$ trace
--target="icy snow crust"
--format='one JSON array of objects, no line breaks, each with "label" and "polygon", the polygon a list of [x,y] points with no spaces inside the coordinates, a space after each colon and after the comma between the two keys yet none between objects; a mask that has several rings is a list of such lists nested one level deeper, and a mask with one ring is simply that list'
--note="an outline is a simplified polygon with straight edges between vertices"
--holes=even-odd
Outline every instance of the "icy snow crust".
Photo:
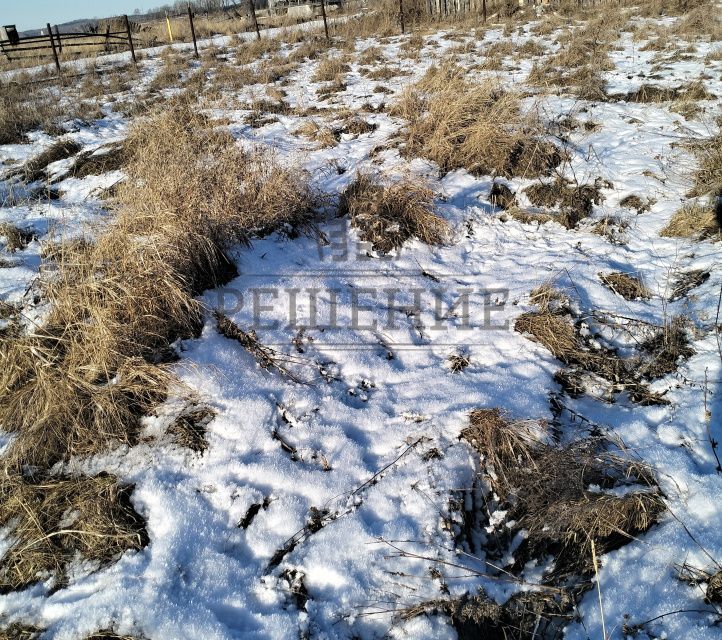
[{"label": "icy snow crust", "polygon": [[[685,199],[695,162],[682,140],[714,134],[719,105],[709,100],[700,119],[688,120],[663,105],[588,102],[545,96],[540,105],[547,119],[569,114],[600,126],[571,133],[572,169],[580,183],[602,177],[614,185],[588,221],[572,232],[552,222],[542,225],[503,221],[488,200],[492,180],[457,171],[438,179],[437,169],[425,160],[403,161],[394,148],[371,152],[397,134],[403,122],[384,113],[364,114],[378,129],[322,150],[292,134],[304,118],[287,115],[255,131],[244,124],[238,101],[263,96],[265,86],[255,85],[227,98],[230,108],[213,111],[231,120],[230,129],[242,144],[266,143],[290,161],[302,163],[323,192],[339,193],[361,168],[396,175],[406,171],[431,177],[438,194],[437,211],[451,223],[455,237],[450,246],[435,248],[410,241],[392,261],[356,259],[356,233],[330,218],[319,227],[332,239],[347,238],[351,257],[338,261],[313,237],[270,237],[235,252],[240,275],[224,288],[246,293],[243,306],[228,311],[239,327],[253,326],[252,288],[318,289],[320,314],[331,290],[338,290],[339,330],[306,329],[302,354],[292,346],[286,306],[279,302],[263,317],[279,327],[257,329],[260,340],[291,356],[293,372],[311,384],[296,384],[259,368],[249,352],[218,334],[210,318],[199,339],[183,341],[175,371],[218,414],[208,427],[209,449],[201,456],[172,446],[163,434],[180,407],[172,400],[145,425],[154,442],[73,464],[86,472],[109,471],[136,485],[134,505],[147,521],[151,544],[96,573],[78,564],[71,585],[50,595],[44,584],[0,597],[0,615],[48,628],[46,638],[77,639],[104,627],[157,639],[300,638],[455,638],[455,631],[443,617],[394,620],[391,610],[440,597],[440,583],[429,574],[435,559],[456,563],[458,568],[440,566],[452,596],[482,587],[501,603],[521,586],[482,578],[484,559],[457,555],[447,526],[450,491],[470,487],[479,461],[458,435],[474,407],[503,407],[513,418],[550,418],[549,393],[560,391],[552,377],[561,365],[544,348],[512,330],[514,317],[529,309],[529,291],[549,279],[571,292],[580,309],[612,312],[658,324],[679,313],[694,320],[696,355],[652,387],[672,402],[669,406],[641,407],[623,397],[609,405],[584,396],[564,404],[616,434],[656,471],[671,510],[645,536],[603,558],[600,572],[607,632],[619,639],[623,622],[641,622],[675,610],[706,610],[701,589],[675,579],[675,563],[710,567],[706,552],[722,563],[722,488],[708,440],[705,405],[712,415],[711,437],[722,440],[719,354],[714,329],[720,285],[721,244],[659,237],[660,230]],[[1,208],[0,220],[32,227],[43,241],[74,235],[109,219],[94,193],[119,179],[109,175],[61,182],[63,197],[56,202]],[[458,42],[442,32],[427,36],[419,63],[398,56],[404,37],[357,42],[357,51],[376,44],[407,73],[387,83],[367,79],[354,63],[338,105],[354,110],[394,99],[372,90],[384,83],[396,94]],[[441,331],[421,325],[413,314],[413,290],[440,288],[445,309],[461,287],[468,288],[474,327],[465,331],[452,320]],[[608,91],[627,92],[647,80],[652,55],[622,32]],[[6,257],[13,266],[0,269],[0,297],[7,301],[23,301],[40,265],[40,241]],[[704,86],[713,94],[722,96],[721,63],[703,60],[712,47],[703,42],[692,60],[669,63],[655,83],[672,86],[705,73]],[[128,123],[106,104],[102,121],[67,123],[72,136],[89,149],[123,138]],[[684,613],[661,618],[649,626],[653,633],[696,640],[720,637],[705,613]],[[620,270],[638,272],[653,294],[652,300],[627,302],[601,284],[598,273]],[[313,507],[339,517],[292,549],[276,568],[268,568],[274,553],[307,522]],[[602,637],[597,591],[589,591],[580,605],[581,622],[569,625],[567,639]],[[286,85],[291,105],[320,106],[311,77],[318,62],[305,62]],[[676,271],[710,269],[712,277],[680,301],[665,303]],[[27,145],[0,146],[0,159],[14,166],[49,145],[49,137],[37,133]],[[398,328],[352,329],[353,291],[368,308],[360,322],[393,314]],[[622,244],[590,232],[594,223],[608,214],[628,222]],[[308,595],[307,611],[299,611],[282,573],[288,568],[303,573]],[[533,62],[529,59],[500,72],[471,71],[471,76],[497,75],[509,85],[521,85]],[[629,193],[656,200],[648,213],[639,214],[618,204]],[[463,348],[472,363],[462,374],[451,373],[446,359]],[[153,54],[141,63],[141,92],[162,65]],[[267,501],[245,530],[238,525],[251,506]],[[298,293],[298,320],[309,317],[309,296]],[[501,38],[501,30],[489,30],[476,51]],[[388,542],[428,559],[400,558]],[[421,322],[429,322],[433,298],[424,299]],[[473,65],[479,54],[458,55],[458,64]],[[400,289],[389,312],[385,289]],[[210,306],[218,305],[218,290],[202,296]],[[283,448],[274,431],[297,450],[293,457]],[[493,301],[489,328],[479,317]],[[517,179],[510,182],[515,191],[534,181]],[[510,37],[522,43],[528,32]]]}]

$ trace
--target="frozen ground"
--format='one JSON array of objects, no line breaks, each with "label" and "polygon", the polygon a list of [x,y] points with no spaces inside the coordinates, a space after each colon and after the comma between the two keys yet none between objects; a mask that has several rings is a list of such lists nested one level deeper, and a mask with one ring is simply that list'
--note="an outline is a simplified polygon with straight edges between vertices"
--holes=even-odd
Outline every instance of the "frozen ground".
[{"label": "frozen ground", "polygon": [[[290,105],[329,107],[329,115],[277,115],[276,121],[253,130],[245,122],[244,101],[264,96],[265,85],[246,86],[216,102],[213,115],[224,117],[241,144],[268,144],[290,162],[302,162],[322,192],[337,194],[364,168],[390,176],[407,172],[429,176],[438,194],[437,210],[455,229],[453,243],[439,249],[410,241],[392,261],[368,258],[354,231],[331,218],[319,225],[332,244],[308,236],[291,240],[273,236],[236,251],[239,276],[224,287],[225,308],[238,326],[254,326],[254,289],[264,326],[256,328],[261,341],[287,354],[298,383],[261,369],[243,348],[219,335],[210,317],[200,338],[179,342],[178,376],[217,414],[207,427],[208,449],[201,456],[171,445],[163,433],[181,407],[173,400],[146,423],[147,443],[73,464],[86,472],[107,471],[135,484],[134,506],[147,520],[151,544],[96,573],[79,563],[70,586],[50,594],[44,584],[0,597],[0,615],[47,628],[46,638],[78,639],[104,627],[149,638],[454,638],[456,633],[445,618],[423,616],[401,622],[392,611],[441,596],[441,581],[429,571],[438,566],[451,596],[482,587],[501,603],[522,584],[484,579],[485,558],[458,555],[450,529],[449,494],[472,486],[478,458],[459,435],[473,407],[501,407],[515,418],[552,418],[549,394],[561,394],[553,375],[561,366],[546,349],[513,330],[513,319],[530,308],[529,292],[548,280],[569,293],[580,311],[614,313],[656,324],[678,314],[691,318],[695,355],[652,387],[671,401],[667,406],[641,407],[622,395],[614,402],[560,396],[565,406],[617,435],[656,471],[670,510],[645,536],[602,558],[599,575],[607,634],[620,639],[622,624],[654,620],[638,637],[719,638],[718,615],[704,601],[702,588],[677,580],[675,567],[685,562],[707,570],[722,559],[722,487],[709,439],[722,440],[721,363],[716,333],[722,252],[720,243],[660,237],[659,232],[687,197],[695,161],[683,141],[716,133],[717,100],[703,101],[704,113],[689,120],[664,105],[584,101],[568,97],[538,96],[535,104],[549,121],[570,115],[598,126],[567,134],[572,160],[566,171],[581,183],[608,180],[604,202],[576,229],[503,220],[488,199],[492,177],[476,178],[462,170],[439,177],[437,168],[424,160],[402,160],[392,142],[404,121],[372,108],[388,102],[461,40],[442,31],[427,36],[418,62],[398,55],[406,37],[358,40],[357,52],[376,44],[402,73],[386,81],[370,80],[354,62],[344,91],[320,101],[311,77],[319,62],[307,60],[284,85]],[[33,230],[39,238],[23,250],[1,256],[0,299],[25,304],[28,316],[34,317],[32,281],[41,266],[41,243],[95,226],[109,216],[93,193],[119,179],[115,174],[62,181],[59,201],[2,207],[0,218]],[[700,44],[691,59],[670,62],[649,81],[652,54],[623,32],[607,78],[611,93],[631,91],[645,81],[668,86],[700,77],[710,94],[722,96],[722,62],[704,59],[714,45]],[[323,150],[293,134],[304,120],[333,121],[332,108],[361,113],[377,130],[356,136],[344,134],[337,145]],[[123,137],[129,122],[106,103],[102,120],[67,123],[72,137],[89,149]],[[653,294],[650,300],[626,301],[601,284],[599,272],[638,272]],[[602,638],[598,591],[587,591],[579,607],[580,620],[566,629],[567,639]],[[469,290],[470,328],[452,316],[438,327],[432,322],[436,296],[446,311],[464,290]],[[27,145],[0,146],[0,160],[12,167],[45,147],[51,138],[37,133]],[[296,308],[298,325],[308,324],[313,289],[321,325],[336,298],[337,328],[307,327],[295,343],[299,327],[289,327],[289,308]],[[709,279],[677,301],[667,302],[676,276],[693,268],[711,272]],[[501,71],[472,70],[471,77],[496,76],[521,88],[532,61],[522,60]],[[457,56],[457,63],[474,66],[491,42],[502,39],[501,29],[489,29],[483,39],[467,37],[475,52]],[[314,518],[326,524],[270,567],[274,554]],[[591,230],[606,215],[626,224],[615,241]],[[140,93],[161,66],[153,54],[141,64]],[[642,215],[618,203],[631,193],[654,202]],[[472,361],[464,373],[452,373],[446,360],[461,351]],[[570,434],[581,426],[563,411],[560,425]],[[516,179],[507,182],[516,192],[535,181]],[[219,305],[219,290],[202,296],[211,307]],[[527,31],[510,36],[516,42],[530,38]],[[418,555],[401,557],[391,545]],[[392,93],[373,92],[382,83]]]}]

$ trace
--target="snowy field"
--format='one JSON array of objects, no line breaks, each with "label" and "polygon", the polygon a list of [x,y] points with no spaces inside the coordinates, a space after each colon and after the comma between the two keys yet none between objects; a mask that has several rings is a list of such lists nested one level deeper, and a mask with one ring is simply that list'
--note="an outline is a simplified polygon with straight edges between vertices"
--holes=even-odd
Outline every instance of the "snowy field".
[{"label": "snowy field", "polygon": [[[663,59],[636,31],[622,30],[609,55],[614,67],[603,72],[608,94],[628,94],[643,85],[678,87],[699,79],[708,95],[683,116],[671,101],[587,100],[526,82],[533,65],[557,51],[565,26],[540,35],[535,20],[504,31],[503,27],[424,30],[417,55],[406,45],[420,34],[364,39],[328,53],[347,62],[343,86],[329,94],[315,75],[324,57],[306,60],[276,81],[222,90],[199,106],[245,146],[268,145],[283,163],[307,170],[314,188],[329,196],[315,233],[269,236],[233,250],[238,276],[199,297],[210,309],[220,307],[238,327],[254,328],[261,343],[279,352],[290,376],[260,367],[252,354],[219,333],[210,312],[200,337],[175,342],[179,359],[171,367],[201,405],[215,412],[206,427],[207,449],[197,453],[173,444],[165,431],[185,408],[183,399],[171,397],[145,422],[140,444],[68,462],[65,472],[110,473],[135,486],[132,503],[145,520],[150,543],[98,570],[79,558],[65,587],[55,590],[49,580],[0,595],[0,627],[17,622],[44,630],[39,638],[83,639],[101,630],[152,640],[258,638],[456,638],[458,632],[444,614],[399,615],[418,605],[482,590],[500,605],[516,592],[537,589],[552,558],[538,558],[513,575],[495,564],[513,565],[513,547],[501,561],[487,557],[482,541],[467,553],[456,544],[463,518],[457,498],[479,491],[480,455],[460,436],[473,409],[498,407],[512,420],[548,420],[567,442],[590,428],[622,440],[629,455],[651,465],[667,509],[649,530],[599,558],[599,569],[562,632],[571,640],[610,638],[720,638],[720,604],[705,602],[705,583],[680,580],[683,564],[714,574],[722,563],[722,483],[712,442],[722,439],[721,360],[719,337],[722,246],[717,240],[659,236],[675,212],[688,202],[697,160],[688,142],[716,135],[722,92],[721,43],[673,41],[684,54]],[[433,162],[400,154],[405,119],[388,111],[404,89],[446,59],[468,70],[469,81],[491,78],[523,94],[523,108],[539,113],[555,143],[569,155],[557,172],[575,183],[600,186],[591,214],[571,229],[553,221],[521,220],[491,203],[492,177],[455,169],[443,174]],[[621,327],[664,326],[672,317],[684,316],[692,354],[649,386],[665,403],[646,405],[596,379],[583,393],[569,394],[554,376],[563,366],[543,345],[513,328],[517,317],[536,308],[530,292],[547,283],[562,291],[595,340],[630,354],[638,337]],[[96,176],[60,178],[57,200],[30,200],[13,170],[49,146],[55,137],[35,130],[27,143],[0,146],[5,178],[0,184],[0,223],[8,222],[33,234],[28,244],[11,252],[0,237],[0,301],[22,307],[23,323],[39,322],[47,311],[34,282],[46,263],[42,250],[50,240],[100,233],[114,214],[99,194],[124,178],[122,168]],[[451,225],[452,237],[442,247],[411,240],[390,257],[377,255],[335,211],[335,199],[362,170],[385,177],[424,177],[434,190],[436,212]],[[88,151],[122,141],[134,119],[119,107],[146,98],[168,55],[156,50],[143,58],[133,86],[99,98],[99,114],[62,123],[68,137]],[[649,297],[626,300],[599,278],[614,271],[638,275]],[[524,193],[539,177],[496,178],[515,193],[519,209],[537,211]],[[254,119],[251,102],[268,99],[271,85],[289,108]],[[307,122],[336,131],[328,147],[298,134]],[[231,65],[241,45],[227,41],[215,50],[223,65]],[[694,271],[709,275],[675,295],[681,275]],[[502,64],[484,64],[496,43],[511,43],[511,52],[494,53]],[[497,510],[484,530],[514,526]],[[674,18],[630,20],[629,25],[674,25]],[[515,54],[530,39],[546,50],[538,55]],[[71,158],[48,166],[49,177],[64,175]],[[205,64],[186,55],[182,79]],[[370,126],[359,132],[343,125],[356,115]],[[275,55],[288,56],[304,43],[283,43]],[[363,65],[358,58],[376,46],[381,58]],[[0,539],[0,555],[13,544],[10,528]],[[68,88],[58,90],[58,101],[78,99]],[[120,63],[116,58],[97,61],[101,71]],[[464,357],[462,371],[453,370],[451,356]],[[167,85],[155,93],[164,98],[179,90]],[[9,446],[13,437],[0,432],[0,446]]]}]

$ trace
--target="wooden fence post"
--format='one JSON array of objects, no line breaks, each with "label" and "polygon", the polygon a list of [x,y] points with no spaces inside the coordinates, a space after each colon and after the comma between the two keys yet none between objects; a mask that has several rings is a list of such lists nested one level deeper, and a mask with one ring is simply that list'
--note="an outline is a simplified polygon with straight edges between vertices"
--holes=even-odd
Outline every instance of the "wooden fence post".
[{"label": "wooden fence post", "polygon": [[188,14],[190,25],[191,32],[193,43],[195,53],[195,57],[198,58],[199,56],[196,37],[195,31],[194,27],[193,14],[190,3],[188,5]]},{"label": "wooden fence post", "polygon": [[328,27],[327,23],[327,19],[325,7],[325,0],[321,0],[321,9],[324,26],[325,36],[327,41],[330,41]]},{"label": "wooden fence post", "polygon": [[487,23],[487,5],[486,0],[482,0],[482,13],[483,23]]},{"label": "wooden fence post", "polygon": [[400,23],[401,33],[404,34],[405,32],[404,9],[403,11],[403,0],[399,0],[399,11]]},{"label": "wooden fence post", "polygon": [[127,15],[124,15],[124,19],[126,28],[127,35],[129,47],[131,53],[132,61],[137,65],[137,61],[134,48],[131,31],[130,23]]},{"label": "wooden fence post", "polygon": [[62,54],[62,40],[60,35],[58,26],[56,24],[55,27],[55,35],[57,39],[58,52]]},{"label": "wooden fence post", "polygon": [[250,7],[252,15],[254,25],[257,36],[256,38],[260,40],[261,37],[255,9],[255,4],[253,0],[249,0]]},{"label": "wooden fence post", "polygon": [[55,38],[51,28],[50,23],[47,23],[47,28],[51,46],[58,75],[60,75],[61,71],[60,63],[59,62],[58,55],[55,43]]}]

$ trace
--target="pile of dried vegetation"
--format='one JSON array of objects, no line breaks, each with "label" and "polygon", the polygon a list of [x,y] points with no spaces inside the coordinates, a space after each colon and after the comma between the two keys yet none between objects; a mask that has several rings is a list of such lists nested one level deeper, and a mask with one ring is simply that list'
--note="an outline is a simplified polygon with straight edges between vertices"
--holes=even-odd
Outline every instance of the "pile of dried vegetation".
[{"label": "pile of dried vegetation", "polygon": [[604,196],[601,192],[602,188],[612,186],[598,178],[593,184],[577,184],[558,176],[553,182],[539,182],[528,187],[523,191],[532,205],[557,210],[548,219],[554,219],[569,229],[575,228],[581,220],[589,217],[592,213],[594,204],[600,205],[604,201]]},{"label": "pile of dried vegetation", "polygon": [[617,393],[626,392],[633,401],[643,404],[665,404],[663,396],[650,390],[647,383],[675,371],[680,360],[689,358],[694,352],[689,343],[685,321],[678,317],[672,318],[663,326],[644,325],[638,334],[628,327],[600,318],[617,330],[631,332],[637,343],[635,354],[622,358],[614,347],[607,345],[601,332],[595,330],[585,317],[573,311],[566,296],[545,284],[532,292],[531,301],[538,306],[538,310],[521,314],[515,321],[515,330],[527,335],[550,351],[555,357],[567,366],[554,377],[567,393],[574,397],[586,392],[595,384],[602,383],[604,400],[612,401]]},{"label": "pile of dried vegetation", "polygon": [[348,215],[352,226],[358,230],[361,240],[371,243],[374,250],[385,253],[399,248],[411,237],[431,245],[444,244],[451,237],[448,223],[434,212],[434,192],[420,178],[406,178],[385,186],[376,178],[369,174],[361,173],[347,188],[342,195],[339,207],[339,215]]},{"label": "pile of dried vegetation", "polygon": [[[121,443],[134,444],[139,434],[141,417],[165,399],[174,379],[162,363],[172,358],[172,342],[199,333],[205,312],[194,296],[235,273],[226,248],[280,228],[288,233],[310,222],[316,201],[302,173],[283,166],[263,150],[243,151],[228,133],[180,103],[143,121],[129,133],[127,179],[117,191],[117,217],[94,241],[71,242],[52,252],[58,261],[49,264],[40,285],[50,310],[43,325],[0,340],[0,425],[14,436],[4,458],[5,474],[0,484],[3,499],[2,522],[12,524],[19,543],[5,556],[3,578],[9,589],[32,580],[49,561],[32,560],[32,553],[57,545],[96,558],[87,537],[97,536],[96,543],[112,551],[114,535],[94,513],[87,513],[87,535],[54,533],[58,521],[74,504],[76,492],[83,497],[76,509],[84,520],[87,509],[100,511],[116,523],[110,489],[89,478],[67,481],[46,475],[54,464],[79,455],[91,455]],[[62,512],[58,516],[43,496],[53,501]],[[13,578],[14,566],[26,567]],[[34,487],[44,488],[41,497]]]},{"label": "pile of dried vegetation", "polygon": [[415,85],[406,89],[390,112],[406,119],[404,154],[409,157],[422,156],[436,162],[444,173],[461,167],[476,175],[492,174],[508,177],[532,177],[549,174],[562,160],[562,155],[555,145],[544,139],[542,125],[532,112],[522,113],[519,96],[504,89],[494,81],[470,82],[465,71],[448,64],[441,67],[434,67]]},{"label": "pile of dried vegetation", "polygon": [[[480,455],[483,501],[466,500],[464,521],[475,524],[461,532],[456,543],[474,548],[473,540],[482,540],[487,573],[493,578],[526,586],[501,605],[482,591],[452,600],[438,600],[417,605],[404,611],[402,617],[407,618],[426,613],[440,613],[449,617],[460,638],[558,638],[575,614],[576,604],[584,592],[593,587],[596,557],[622,547],[648,530],[664,514],[665,506],[650,468],[628,456],[623,445],[599,434],[562,445],[556,441],[552,429],[545,421],[511,421],[497,408],[474,410],[460,436]],[[524,568],[531,560],[542,567],[541,579],[532,585],[525,581]]]}]

